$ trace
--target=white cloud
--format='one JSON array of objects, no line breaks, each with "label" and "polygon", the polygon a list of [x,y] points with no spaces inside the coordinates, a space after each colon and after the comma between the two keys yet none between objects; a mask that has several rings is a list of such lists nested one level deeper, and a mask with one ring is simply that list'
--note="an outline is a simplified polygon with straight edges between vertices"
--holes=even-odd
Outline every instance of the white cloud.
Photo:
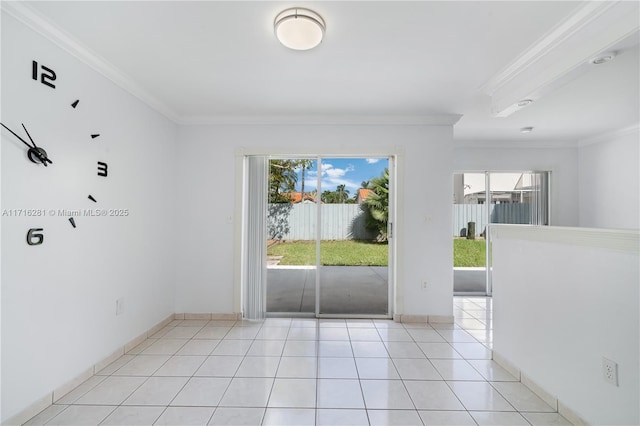
[{"label": "white cloud", "polygon": [[374,164],[380,161],[380,159],[378,158],[367,158],[366,161],[368,164]]},{"label": "white cloud", "polygon": [[345,169],[335,168],[331,163],[327,163],[322,165],[322,175],[327,177],[331,179],[336,179],[340,178],[344,176],[348,173],[355,170],[355,167],[352,165],[348,165]]},{"label": "white cloud", "polygon": [[[328,190],[331,191],[335,191],[338,185],[344,185],[350,192],[350,196],[354,195],[356,190],[360,188],[360,183],[347,178],[348,173],[355,171],[355,167],[350,164],[345,168],[336,168],[332,163],[322,163],[321,173],[322,175],[322,191]],[[306,172],[305,181],[305,192],[315,190],[317,186],[317,170],[310,170]]]},{"label": "white cloud", "polygon": [[[355,171],[355,167],[350,164],[345,168],[336,168],[332,163],[322,163],[321,173],[322,175],[322,189],[323,191],[327,190],[334,191],[338,185],[345,185],[345,187],[351,191],[356,190],[360,187],[359,183],[344,177],[349,173]],[[314,181],[309,186],[315,189],[316,185],[315,184],[317,177],[317,171],[309,171],[308,177]],[[305,183],[305,189],[307,186]]]}]

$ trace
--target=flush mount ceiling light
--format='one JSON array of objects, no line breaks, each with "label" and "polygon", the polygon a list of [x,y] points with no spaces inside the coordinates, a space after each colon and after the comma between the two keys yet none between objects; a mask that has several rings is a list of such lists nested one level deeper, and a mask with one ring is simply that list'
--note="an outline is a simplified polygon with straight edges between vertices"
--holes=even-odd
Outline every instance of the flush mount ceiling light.
[{"label": "flush mount ceiling light", "polygon": [[532,132],[533,128],[534,127],[522,127],[520,130],[521,133],[528,133]]},{"label": "flush mount ceiling light", "polygon": [[531,99],[524,99],[520,101],[517,104],[518,107],[524,107],[529,105],[533,103],[533,100]]},{"label": "flush mount ceiling light", "polygon": [[303,8],[291,8],[285,10],[276,16],[274,23],[274,30],[277,38],[286,47],[296,50],[308,50],[313,48],[320,44],[323,38],[325,31],[325,23],[321,16],[311,10]]},{"label": "flush mount ceiling light", "polygon": [[616,56],[616,52],[607,52],[599,55],[593,58],[589,61],[592,64],[597,65],[604,64],[604,63],[612,61],[615,57]]}]

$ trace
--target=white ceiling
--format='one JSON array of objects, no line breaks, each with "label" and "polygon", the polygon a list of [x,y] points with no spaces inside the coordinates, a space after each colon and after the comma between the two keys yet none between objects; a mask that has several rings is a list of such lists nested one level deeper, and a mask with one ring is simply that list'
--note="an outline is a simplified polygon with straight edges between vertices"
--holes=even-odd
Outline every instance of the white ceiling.
[{"label": "white ceiling", "polygon": [[[325,116],[420,116],[430,114],[460,114],[463,118],[454,126],[456,140],[567,142],[638,124],[640,80],[637,31],[612,63],[592,67],[566,84],[545,95],[530,106],[505,118],[491,117],[491,97],[483,92],[483,87],[553,29],[581,9],[586,2],[519,2],[443,2],[318,1],[314,2],[178,1],[108,2],[87,1],[81,2],[29,2],[36,12],[118,72],[147,101],[178,122],[204,122],[222,117]],[[290,6],[308,7],[321,14],[327,23],[326,37],[320,47],[307,52],[292,51],[279,44],[273,34],[273,19],[282,10]],[[533,133],[519,134],[519,127],[535,126]]]}]

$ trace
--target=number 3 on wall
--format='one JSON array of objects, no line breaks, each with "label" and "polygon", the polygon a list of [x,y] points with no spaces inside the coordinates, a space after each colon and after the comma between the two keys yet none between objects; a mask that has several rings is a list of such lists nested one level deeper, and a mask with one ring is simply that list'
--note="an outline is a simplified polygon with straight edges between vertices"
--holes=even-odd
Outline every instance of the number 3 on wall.
[{"label": "number 3 on wall", "polygon": [[43,231],[43,228],[32,228],[28,231],[26,239],[28,245],[40,245],[42,244],[44,240],[44,236],[41,232]]}]

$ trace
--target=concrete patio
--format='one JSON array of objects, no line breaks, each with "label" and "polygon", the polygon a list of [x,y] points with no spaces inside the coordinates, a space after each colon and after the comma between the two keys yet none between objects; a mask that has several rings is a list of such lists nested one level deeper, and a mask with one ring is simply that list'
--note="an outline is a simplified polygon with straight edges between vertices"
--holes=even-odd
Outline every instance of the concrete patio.
[{"label": "concrete patio", "polygon": [[[320,272],[320,314],[331,314],[383,315],[387,313],[388,283],[388,267],[352,266],[322,266]],[[316,268],[311,266],[289,266],[269,265],[267,271],[267,313],[303,313],[314,314],[316,301],[315,280]],[[454,292],[462,294],[486,294],[486,268],[454,268]]]},{"label": "concrete patio", "polygon": [[[322,266],[320,270],[320,314],[331,314],[382,315],[387,314],[388,296],[388,267],[352,266]],[[269,266],[267,270],[267,312],[274,313],[315,313],[316,294],[315,287],[316,267]]]}]

